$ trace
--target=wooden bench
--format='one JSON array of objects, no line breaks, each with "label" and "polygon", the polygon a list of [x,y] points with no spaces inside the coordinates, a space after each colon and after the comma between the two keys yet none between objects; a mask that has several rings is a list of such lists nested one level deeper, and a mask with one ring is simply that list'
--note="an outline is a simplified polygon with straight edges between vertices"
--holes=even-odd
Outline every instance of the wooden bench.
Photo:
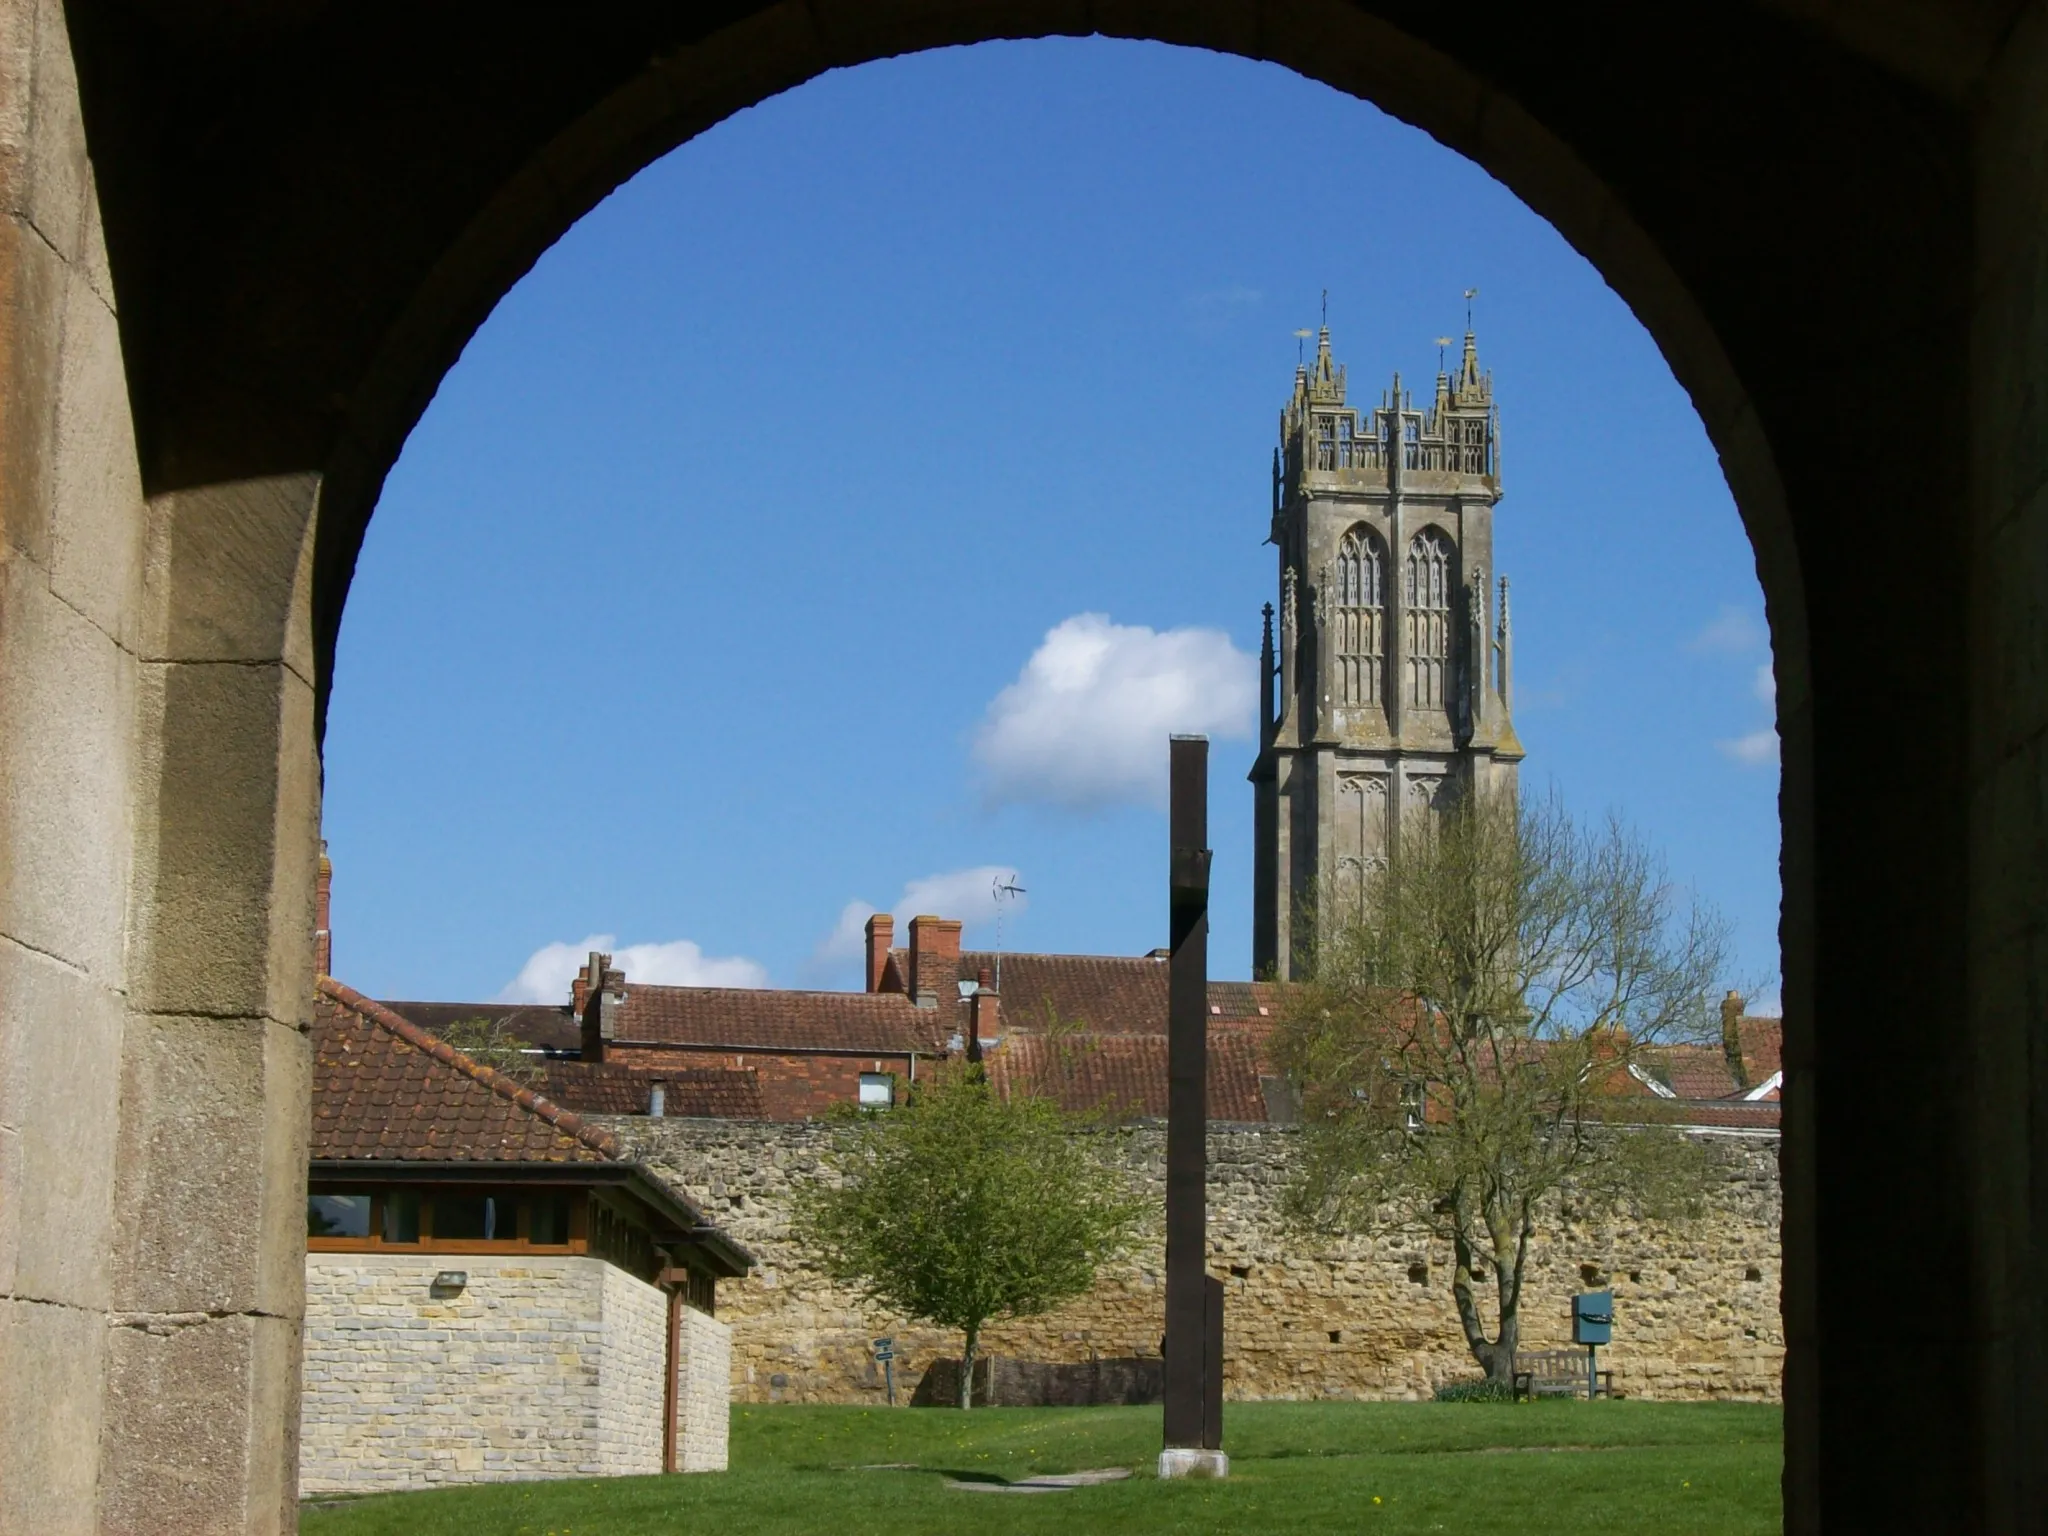
[{"label": "wooden bench", "polygon": [[[1588,1382],[1587,1359],[1584,1349],[1559,1350],[1517,1353],[1512,1380],[1512,1393],[1514,1400],[1550,1395],[1575,1395],[1586,1388]],[[1598,1395],[1612,1396],[1612,1370],[1598,1370]]]}]

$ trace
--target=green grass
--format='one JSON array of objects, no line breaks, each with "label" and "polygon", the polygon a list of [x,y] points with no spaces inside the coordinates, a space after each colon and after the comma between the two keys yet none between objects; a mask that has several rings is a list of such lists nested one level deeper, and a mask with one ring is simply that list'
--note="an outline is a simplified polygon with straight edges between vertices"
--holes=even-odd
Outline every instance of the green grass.
[{"label": "green grass", "polygon": [[[788,1406],[735,1408],[728,1474],[490,1485],[370,1497],[342,1504],[308,1501],[301,1524],[305,1536],[623,1536],[678,1532],[920,1536],[924,1533],[1229,1533],[1501,1531],[1578,1536],[1657,1530],[1680,1536],[1760,1536],[1780,1530],[1781,1419],[1775,1407],[1729,1404],[1585,1403],[1554,1400],[1533,1404],[1280,1403],[1228,1405],[1225,1438],[1233,1473],[1226,1482],[1159,1482],[1150,1475],[1161,1439],[1158,1408],[926,1410]],[[1030,1474],[1122,1465],[1140,1470],[1129,1482],[1043,1495],[986,1495],[946,1487],[947,1478],[1013,1480]],[[878,1463],[914,1463],[914,1470],[868,1470]]]}]

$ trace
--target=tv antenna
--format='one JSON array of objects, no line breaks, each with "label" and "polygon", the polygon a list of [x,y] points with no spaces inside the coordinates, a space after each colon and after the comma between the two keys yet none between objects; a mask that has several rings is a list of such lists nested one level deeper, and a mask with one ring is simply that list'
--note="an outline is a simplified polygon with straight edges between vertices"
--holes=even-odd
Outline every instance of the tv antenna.
[{"label": "tv antenna", "polygon": [[1004,947],[1004,904],[1006,900],[1013,901],[1027,894],[1027,890],[1016,882],[1016,875],[1012,872],[1006,875],[998,873],[992,880],[992,897],[996,910],[996,941],[994,979],[997,995],[1001,994],[1001,970]]}]

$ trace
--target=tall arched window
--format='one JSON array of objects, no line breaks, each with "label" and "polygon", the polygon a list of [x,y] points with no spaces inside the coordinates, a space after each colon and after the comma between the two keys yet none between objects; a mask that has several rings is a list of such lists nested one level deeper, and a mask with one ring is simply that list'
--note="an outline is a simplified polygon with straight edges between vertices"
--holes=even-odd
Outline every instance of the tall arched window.
[{"label": "tall arched window", "polygon": [[1381,703],[1384,645],[1383,564],[1379,540],[1367,529],[1356,528],[1346,534],[1340,544],[1336,568],[1334,653],[1339,699],[1346,705]]},{"label": "tall arched window", "polygon": [[1452,554],[1446,539],[1435,529],[1426,529],[1413,540],[1407,556],[1405,601],[1406,656],[1408,677],[1407,703],[1418,708],[1445,708],[1451,637]]}]

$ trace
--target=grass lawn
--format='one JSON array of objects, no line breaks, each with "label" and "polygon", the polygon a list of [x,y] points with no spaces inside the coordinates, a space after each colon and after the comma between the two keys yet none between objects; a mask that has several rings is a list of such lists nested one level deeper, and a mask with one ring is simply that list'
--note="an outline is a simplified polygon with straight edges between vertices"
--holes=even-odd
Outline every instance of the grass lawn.
[{"label": "grass lawn", "polygon": [[[728,1474],[487,1485],[306,1504],[304,1536],[633,1536],[643,1533],[930,1533],[1121,1532],[1231,1533],[1362,1532],[1670,1533],[1674,1536],[1759,1536],[1780,1531],[1781,1416],[1775,1407],[1733,1404],[1595,1403],[1552,1400],[1531,1404],[1270,1403],[1226,1405],[1225,1438],[1233,1470],[1227,1482],[1159,1482],[1151,1476],[1161,1438],[1158,1408],[927,1410],[789,1406],[735,1407]],[[1109,1466],[1133,1466],[1140,1475],[1126,1482],[1046,1494],[976,1493],[947,1487],[948,1479],[996,1480]]]}]

